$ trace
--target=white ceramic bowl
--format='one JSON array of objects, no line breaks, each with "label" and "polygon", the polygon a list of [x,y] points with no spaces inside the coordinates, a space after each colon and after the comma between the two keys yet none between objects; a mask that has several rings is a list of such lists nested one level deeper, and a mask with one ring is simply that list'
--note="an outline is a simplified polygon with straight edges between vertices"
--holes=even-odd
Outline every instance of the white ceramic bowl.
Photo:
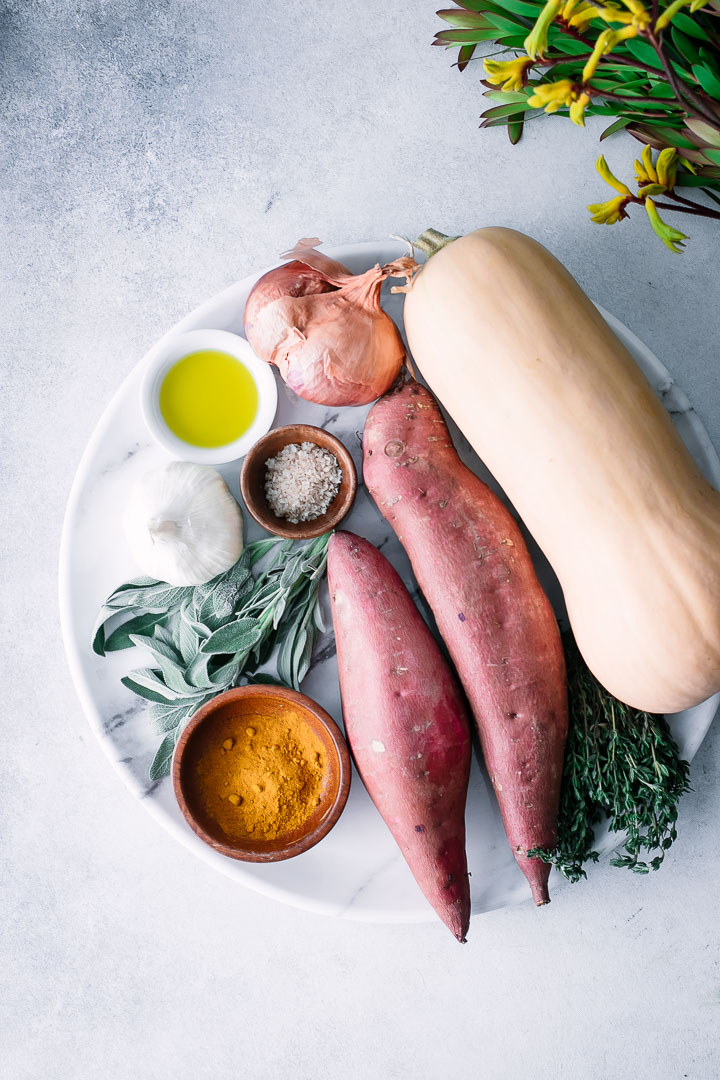
[{"label": "white ceramic bowl", "polygon": [[[147,357],[141,388],[141,403],[144,420],[157,442],[173,455],[183,460],[210,465],[232,462],[244,456],[254,443],[271,429],[277,406],[277,388],[274,374],[269,364],[259,359],[244,338],[225,330],[201,329],[164,338]],[[216,447],[199,447],[185,441],[173,433],[163,418],[159,403],[160,388],[169,369],[184,356],[199,350],[217,350],[228,354],[242,363],[251,375],[258,391],[258,411],[250,428],[238,440]]]}]

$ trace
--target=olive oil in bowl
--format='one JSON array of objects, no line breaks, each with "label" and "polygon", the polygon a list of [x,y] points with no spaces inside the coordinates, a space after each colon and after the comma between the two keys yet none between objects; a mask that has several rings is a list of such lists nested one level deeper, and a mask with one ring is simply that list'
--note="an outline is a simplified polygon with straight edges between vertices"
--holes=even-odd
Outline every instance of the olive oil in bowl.
[{"label": "olive oil in bowl", "polygon": [[222,447],[234,442],[249,430],[257,415],[259,402],[258,391],[253,375],[239,359],[218,349],[200,349],[182,357],[170,367],[160,386],[158,402],[163,419],[173,434],[192,446],[210,448]]}]

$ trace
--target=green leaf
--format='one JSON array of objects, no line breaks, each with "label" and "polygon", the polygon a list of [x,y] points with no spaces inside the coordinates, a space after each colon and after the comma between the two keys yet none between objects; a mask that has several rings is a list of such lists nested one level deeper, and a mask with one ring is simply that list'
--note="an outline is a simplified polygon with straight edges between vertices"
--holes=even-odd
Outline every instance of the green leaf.
[{"label": "green leaf", "polygon": [[720,191],[720,178],[716,179],[711,178],[706,173],[705,169],[701,175],[694,175],[680,170],[676,177],[676,186],[693,187],[709,191],[712,185],[716,191]]},{"label": "green leaf", "polygon": [[302,554],[289,559],[280,577],[279,586],[280,589],[289,589],[302,575],[301,563],[302,561]]},{"label": "green leaf", "polygon": [[599,140],[601,142],[615,133],[625,128],[631,122],[629,118],[625,117],[620,117],[609,125],[602,133]]},{"label": "green leaf", "polygon": [[497,0],[497,5],[513,14],[521,16],[528,20],[530,26],[534,25],[543,6],[542,3],[537,4],[526,2],[523,0]]},{"label": "green leaf", "polygon": [[671,86],[664,82],[651,82],[649,90],[651,97],[667,100],[675,100],[675,95]]},{"label": "green leaf", "polygon": [[[665,126],[662,121],[657,123],[652,124],[655,134],[665,141],[667,146],[674,146],[679,149],[693,150],[697,149],[696,144],[692,142],[678,131],[673,128]],[[650,120],[643,118],[641,123],[650,124]]]},{"label": "green leaf", "polygon": [[173,755],[179,731],[171,731],[165,736],[160,745],[151,764],[149,772],[149,777],[151,781],[155,781],[169,774]]},{"label": "green leaf", "polygon": [[241,659],[234,658],[219,668],[208,677],[212,685],[220,689],[224,689],[234,684],[241,672]]},{"label": "green leaf", "polygon": [[520,120],[511,120],[507,122],[507,138],[510,139],[513,146],[517,146],[517,145],[522,137],[522,130],[525,126],[525,119]]},{"label": "green leaf", "polygon": [[256,673],[248,681],[248,685],[256,684],[267,685],[271,685],[283,687],[287,687],[289,685],[283,682],[279,679],[267,673]]},{"label": "green leaf", "polygon": [[695,19],[681,11],[675,14],[672,21],[673,26],[686,34],[703,41],[709,41],[710,37],[702,26]]},{"label": "green leaf", "polygon": [[478,44],[484,41],[503,42],[509,49],[512,38],[517,40],[512,42],[512,48],[517,42],[517,47],[521,46],[525,33],[524,29],[519,33],[511,34],[507,31],[501,31],[494,27],[490,27],[486,30],[462,31],[449,31],[437,36],[433,44],[438,45],[444,45],[448,47],[459,44],[459,41],[452,41],[440,40],[447,35],[458,33],[464,34],[468,43]]},{"label": "green leaf", "polygon": [[714,165],[720,165],[720,149],[704,148],[702,152],[705,157]]},{"label": "green leaf", "polygon": [[315,626],[322,634],[326,629],[321,603],[319,597],[318,597],[313,608],[313,621]]},{"label": "green leaf", "polygon": [[457,64],[458,69],[462,72],[467,67],[475,52],[475,45],[464,45],[459,49]]},{"label": "green leaf", "polygon": [[158,587],[167,588],[168,586],[164,583],[160,582],[153,578],[144,576],[138,578],[124,583],[114,590],[108,599],[107,603],[118,598],[125,592],[133,590],[141,590]]},{"label": "green leaf", "polygon": [[527,100],[521,102],[512,102],[506,105],[500,105],[492,107],[481,114],[481,118],[488,120],[492,120],[517,114],[522,114],[529,110]]},{"label": "green leaf", "polygon": [[632,56],[651,67],[662,71],[662,65],[657,53],[653,47],[645,41],[635,37],[624,42],[626,48]]},{"label": "green leaf", "polygon": [[207,698],[182,701],[172,704],[158,703],[153,703],[148,706],[147,714],[154,729],[159,735],[174,730],[194,713]]},{"label": "green leaf", "polygon": [[147,649],[158,661],[167,659],[177,666],[180,658],[173,644],[169,645],[164,641],[153,636],[149,636],[141,634],[131,634],[131,640],[136,646]]},{"label": "green leaf", "polygon": [[247,545],[243,554],[247,560],[247,564],[251,567],[267,555],[271,551],[279,546],[287,551],[290,541],[282,541],[278,538],[267,538],[261,540],[255,541]]},{"label": "green leaf", "polygon": [[191,592],[190,588],[169,586],[165,583],[155,583],[138,587],[136,584],[116,591],[106,602],[107,606],[120,609],[130,607],[146,611],[166,611],[175,606],[179,605],[186,596]]},{"label": "green leaf", "polygon": [[692,69],[693,73],[703,90],[713,98],[720,102],[720,79],[711,70],[707,65],[695,65]]},{"label": "green leaf", "polygon": [[189,666],[186,672],[186,679],[190,684],[199,689],[210,688],[213,684],[210,678],[208,670],[208,666],[212,658],[211,654],[199,652]]},{"label": "green leaf", "polygon": [[166,686],[152,669],[139,669],[120,679],[121,683],[137,695],[149,701],[156,702],[174,702],[183,695]]},{"label": "green leaf", "polygon": [[720,148],[720,130],[707,122],[693,117],[687,117],[685,120],[685,126],[706,143],[716,148]]},{"label": "green leaf", "polygon": [[218,654],[226,654],[249,651],[260,639],[262,632],[256,619],[239,619],[225,625],[214,632],[201,646],[201,651],[205,653]]},{"label": "green leaf", "polygon": [[314,639],[314,635],[311,630],[303,629],[296,642],[293,654],[293,660],[294,688],[299,689],[301,684],[308,672],[311,661]]},{"label": "green leaf", "polygon": [[673,43],[682,57],[692,65],[697,64],[700,60],[698,49],[693,42],[674,25],[671,25],[671,37]]},{"label": "green leaf", "polygon": [[286,629],[277,660],[277,670],[280,679],[288,685],[293,686],[293,669],[292,665],[294,644],[296,640],[296,627],[288,626]]},{"label": "green leaf", "polygon": [[436,15],[453,26],[461,28],[468,27],[485,27],[487,24],[483,15],[479,12],[474,11],[470,12],[457,8],[449,9],[441,9],[436,11]]},{"label": "green leaf", "polygon": [[121,625],[110,635],[105,644],[106,652],[116,651],[132,647],[132,635],[146,635],[150,633],[154,633],[163,628],[167,615],[152,613],[134,617]]},{"label": "green leaf", "polygon": [[118,614],[117,610],[104,605],[100,610],[93,629],[91,641],[91,645],[93,652],[100,656],[105,656],[107,651],[106,624],[109,620]]},{"label": "green leaf", "polygon": [[199,651],[201,639],[186,615],[182,615],[177,621],[177,644],[186,667],[190,665],[197,655]]},{"label": "green leaf", "polygon": [[578,41],[566,35],[556,33],[551,29],[549,36],[549,40],[552,50],[556,50],[562,54],[570,56],[584,56],[588,54],[588,45]]},{"label": "green leaf", "polygon": [[483,19],[483,24],[479,28],[457,29],[441,31],[436,34],[435,43],[445,45],[463,43],[472,43],[485,39],[488,33],[495,35],[495,30]]},{"label": "green leaf", "polygon": [[501,104],[506,104],[514,102],[527,102],[528,94],[519,92],[499,90],[486,90],[483,95],[486,99],[497,102]]}]

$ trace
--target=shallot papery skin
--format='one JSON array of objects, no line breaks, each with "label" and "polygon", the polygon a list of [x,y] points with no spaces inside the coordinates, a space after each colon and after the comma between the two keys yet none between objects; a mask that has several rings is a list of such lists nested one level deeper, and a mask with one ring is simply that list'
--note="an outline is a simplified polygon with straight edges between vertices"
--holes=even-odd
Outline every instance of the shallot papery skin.
[{"label": "shallot papery skin", "polygon": [[248,299],[244,315],[246,337],[257,356],[277,366],[284,381],[298,395],[313,402],[333,406],[362,405],[373,401],[387,391],[397,378],[405,358],[405,348],[394,322],[380,307],[381,284],[389,275],[411,278],[418,265],[408,256],[358,275],[351,274],[348,269],[314,249],[319,240],[303,240],[282,258],[292,260],[259,278]]}]

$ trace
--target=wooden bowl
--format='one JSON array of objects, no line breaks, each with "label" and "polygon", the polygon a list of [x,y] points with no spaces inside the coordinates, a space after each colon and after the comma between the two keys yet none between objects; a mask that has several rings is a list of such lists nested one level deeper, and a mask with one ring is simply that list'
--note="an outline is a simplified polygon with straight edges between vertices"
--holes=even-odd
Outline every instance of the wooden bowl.
[{"label": "wooden bowl", "polygon": [[[332,718],[316,703],[304,695],[287,688],[265,685],[248,685],[229,690],[219,695],[194,713],[178,741],[172,764],[172,778],[175,795],[183,815],[194,832],[217,852],[231,858],[252,862],[272,862],[292,858],[317,844],[335,825],[346,805],[351,779],[350,757],[344,737]],[[197,769],[199,757],[205,748],[208,733],[221,744],[238,725],[243,726],[260,712],[276,717],[291,709],[298,712],[324,746],[328,763],[319,803],[299,829],[270,840],[229,837],[205,809]]]},{"label": "wooden bowl", "polygon": [[[243,500],[248,510],[259,524],[269,532],[284,538],[297,539],[317,537],[326,533],[336,527],[349,511],[357,491],[357,475],[352,457],[341,441],[323,429],[312,425],[293,424],[271,430],[256,442],[245,457],[241,472],[240,485]],[[342,475],[338,493],[325,514],[312,520],[295,524],[275,515],[268,504],[265,492],[266,462],[290,443],[311,442],[331,452],[337,459]]]}]

